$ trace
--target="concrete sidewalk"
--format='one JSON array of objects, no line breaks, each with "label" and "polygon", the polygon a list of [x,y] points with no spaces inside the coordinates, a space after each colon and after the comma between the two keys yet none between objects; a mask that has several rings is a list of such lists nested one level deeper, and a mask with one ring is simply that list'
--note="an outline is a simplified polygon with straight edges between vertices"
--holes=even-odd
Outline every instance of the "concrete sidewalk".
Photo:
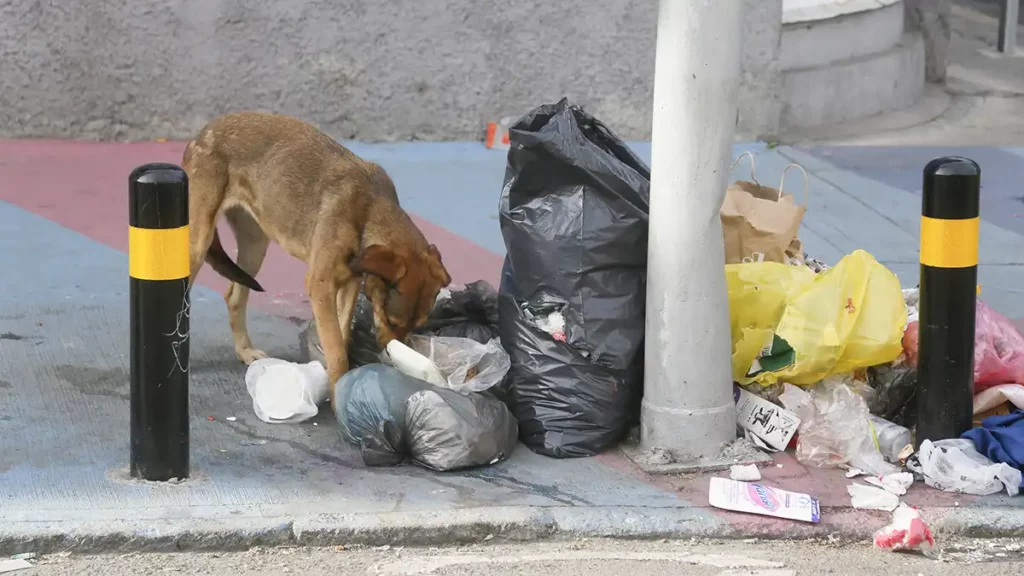
[{"label": "concrete sidewalk", "polygon": [[[192,296],[192,479],[180,484],[155,485],[128,480],[127,285],[125,179],[133,165],[152,160],[176,160],[181,143],[103,144],[0,141],[0,227],[11,242],[0,261],[8,272],[0,303],[0,554],[28,551],[229,548],[278,543],[337,544],[436,544],[487,538],[526,539],[577,536],[683,537],[722,536],[865,538],[887,522],[888,514],[850,509],[841,472],[806,468],[784,454],[763,471],[768,484],[819,496],[823,504],[822,524],[809,525],[724,512],[707,506],[708,476],[653,477],[643,474],[616,452],[582,460],[551,460],[520,448],[507,463],[469,472],[437,474],[409,466],[390,469],[366,469],[357,454],[345,446],[327,408],[313,421],[296,425],[267,425],[255,417],[243,383],[244,367],[234,359],[219,279],[206,274]],[[757,151],[757,179],[775,185],[786,163],[799,161],[809,172],[809,210],[802,235],[809,253],[830,263],[856,247],[866,248],[900,275],[905,285],[915,284],[919,204],[910,175],[922,165],[907,150],[878,151],[853,163],[849,150],[779,148],[750,143],[736,148]],[[472,143],[353,146],[361,155],[381,161],[396,180],[405,205],[444,252],[457,282],[496,278],[502,250],[495,215],[505,156]],[[1022,230],[1015,220],[993,219],[1012,205],[1016,164],[986,171],[986,196],[1007,193],[1007,204],[983,224],[983,297],[1007,315],[1024,319]],[[296,359],[301,318],[309,314],[301,293],[302,267],[276,251],[258,276],[269,291],[251,312],[250,327],[255,344],[274,356]],[[1024,533],[1024,499],[959,497],[917,485],[904,500],[923,509],[935,528],[970,535],[1016,535]],[[649,144],[635,145],[648,158]],[[979,148],[975,157],[996,152]]]}]

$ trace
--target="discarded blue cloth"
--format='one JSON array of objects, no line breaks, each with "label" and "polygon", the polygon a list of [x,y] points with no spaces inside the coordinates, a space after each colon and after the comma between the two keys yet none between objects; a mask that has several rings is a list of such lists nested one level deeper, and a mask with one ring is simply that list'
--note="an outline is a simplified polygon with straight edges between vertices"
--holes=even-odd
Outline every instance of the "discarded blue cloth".
[{"label": "discarded blue cloth", "polygon": [[[973,441],[978,451],[996,463],[1005,463],[1020,470],[1024,464],[1024,411],[1016,410],[1010,414],[993,416],[989,417],[982,421],[982,426],[965,432],[961,437]],[[1024,480],[1021,485],[1024,489]]]}]

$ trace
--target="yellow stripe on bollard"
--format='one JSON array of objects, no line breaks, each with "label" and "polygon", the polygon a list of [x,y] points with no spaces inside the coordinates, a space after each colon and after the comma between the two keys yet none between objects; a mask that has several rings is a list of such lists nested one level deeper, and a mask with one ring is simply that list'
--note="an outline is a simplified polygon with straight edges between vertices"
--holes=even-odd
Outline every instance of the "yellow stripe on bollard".
[{"label": "yellow stripe on bollard", "polygon": [[129,226],[129,275],[133,278],[144,280],[172,280],[188,278],[190,274],[189,249],[189,228],[187,225],[178,228],[166,229],[148,229]]},{"label": "yellow stripe on bollard", "polygon": [[966,268],[977,266],[979,253],[980,218],[960,219],[938,219],[922,216],[920,239],[920,263],[926,266],[941,268]]}]

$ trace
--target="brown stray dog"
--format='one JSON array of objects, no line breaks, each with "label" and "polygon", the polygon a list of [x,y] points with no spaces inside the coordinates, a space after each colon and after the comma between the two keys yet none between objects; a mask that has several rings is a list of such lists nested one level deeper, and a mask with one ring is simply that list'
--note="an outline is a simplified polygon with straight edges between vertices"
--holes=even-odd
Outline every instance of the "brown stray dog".
[{"label": "brown stray dog", "polygon": [[[352,317],[361,282],[373,308],[379,343],[384,346],[392,339],[403,340],[427,318],[440,289],[452,282],[437,248],[428,242],[399,204],[394,185],[381,166],[363,160],[309,124],[287,116],[254,112],[239,112],[218,117],[209,123],[186,148],[182,164],[190,179],[190,287],[205,261],[232,283],[225,294],[236,353],[246,365],[267,355],[253,347],[246,327],[246,309],[250,289],[263,291],[255,280],[271,240],[310,266],[304,281],[326,359],[332,399],[334,383],[349,369],[347,351]],[[222,213],[238,239],[238,263],[233,262],[222,247],[215,224]]]}]

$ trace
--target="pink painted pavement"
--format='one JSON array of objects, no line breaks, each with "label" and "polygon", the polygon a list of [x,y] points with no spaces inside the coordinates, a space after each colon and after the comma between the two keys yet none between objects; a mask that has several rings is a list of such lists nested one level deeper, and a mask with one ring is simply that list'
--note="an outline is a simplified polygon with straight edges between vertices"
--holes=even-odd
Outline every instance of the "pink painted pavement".
[{"label": "pink painted pavement", "polygon": [[[168,162],[180,164],[185,142],[102,143],[79,141],[27,140],[0,140],[0,199],[37,214],[122,252],[127,250],[127,176],[136,166],[150,162]],[[254,306],[279,315],[308,318],[310,314],[303,283],[306,266],[273,244],[258,277],[267,292],[253,295]],[[439,246],[455,285],[483,279],[497,286],[502,257],[479,246],[446,229],[413,215],[413,219],[430,241]],[[229,283],[206,266],[200,274],[198,283],[223,292]],[[235,247],[233,235],[221,223],[221,235],[226,249],[233,255]]]}]

